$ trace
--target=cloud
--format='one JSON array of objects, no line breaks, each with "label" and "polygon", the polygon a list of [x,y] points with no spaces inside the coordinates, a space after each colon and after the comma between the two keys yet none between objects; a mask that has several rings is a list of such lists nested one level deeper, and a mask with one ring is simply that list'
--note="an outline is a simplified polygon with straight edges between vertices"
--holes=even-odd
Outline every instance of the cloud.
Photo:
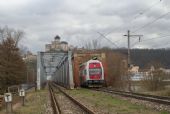
[{"label": "cloud", "polygon": [[[136,33],[132,32],[146,24],[151,22],[158,17],[169,11],[169,7],[170,3],[168,0],[162,0],[161,2],[158,0],[118,0],[68,0],[10,0],[6,0],[1,2],[0,7],[0,26],[2,27],[6,25],[13,28],[18,29],[25,31],[25,37],[22,42],[31,50],[36,53],[38,51],[43,51],[46,43],[50,43],[53,39],[56,34],[60,35],[62,39],[66,41],[70,44],[81,47],[86,42],[90,41],[94,39],[99,39],[102,46],[109,46],[113,48],[113,44],[109,42],[105,39],[101,37],[97,32],[105,34],[109,33],[107,36],[111,41],[116,43],[120,47],[127,47],[127,38],[122,36],[127,33],[127,30],[130,29],[133,34],[142,34],[144,35],[143,39],[146,39],[152,36],[153,34],[162,33],[168,34],[169,30],[169,19],[170,15],[161,18],[161,19],[147,27],[143,28]],[[154,40],[152,43],[168,42],[168,39],[161,39],[159,40]],[[140,47],[145,47],[150,46],[151,42],[142,42]],[[135,39],[131,39],[133,44],[134,40]],[[156,46],[153,48],[157,48]]]}]

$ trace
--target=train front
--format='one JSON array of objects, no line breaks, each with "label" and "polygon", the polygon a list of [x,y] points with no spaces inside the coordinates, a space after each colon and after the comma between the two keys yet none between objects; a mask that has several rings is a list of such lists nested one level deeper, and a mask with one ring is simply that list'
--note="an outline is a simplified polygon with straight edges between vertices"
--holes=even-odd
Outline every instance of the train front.
[{"label": "train front", "polygon": [[87,77],[88,75],[87,79],[88,87],[102,87],[103,86],[105,81],[104,80],[104,70],[103,66],[101,62],[97,60],[89,60],[87,63],[87,75],[88,73]]}]

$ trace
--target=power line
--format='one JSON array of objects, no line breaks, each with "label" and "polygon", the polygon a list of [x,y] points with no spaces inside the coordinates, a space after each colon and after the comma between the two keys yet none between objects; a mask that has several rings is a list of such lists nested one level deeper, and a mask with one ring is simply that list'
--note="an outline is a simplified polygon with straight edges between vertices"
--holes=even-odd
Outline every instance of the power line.
[{"label": "power line", "polygon": [[164,37],[166,38],[166,37],[170,36],[170,35],[164,35],[166,36],[155,37],[149,39],[141,40],[140,42],[136,42],[132,44],[132,46],[133,48],[136,44],[148,41],[155,39],[165,38]]},{"label": "power line", "polygon": [[155,3],[155,2],[149,7],[145,9],[140,9],[143,11],[139,11],[132,19],[128,24],[129,24],[129,28],[133,27],[132,26],[131,23],[139,17],[146,13],[147,12],[148,12],[155,6],[162,1],[160,0],[159,1]]},{"label": "power line", "polygon": [[155,37],[148,39],[142,40],[142,42],[144,42],[150,40],[157,39],[170,36],[170,35],[166,35],[166,36]]},{"label": "power line", "polygon": [[99,35],[103,37],[102,38],[106,39],[108,41],[113,44],[116,48],[119,48],[116,44],[106,37],[106,36],[99,32],[96,33],[101,34]]},{"label": "power line", "polygon": [[141,9],[144,10],[137,13],[137,15],[133,18],[135,19],[140,16],[144,14],[145,12],[149,11],[155,6],[161,2],[162,0],[157,1],[159,2],[154,3],[149,7],[145,9]]},{"label": "power line", "polygon": [[160,16],[151,22],[148,23],[137,29],[132,32],[135,33],[140,30],[148,26],[149,26],[160,19],[168,15],[170,12],[168,12]]},{"label": "power line", "polygon": [[160,46],[159,47],[163,45],[164,46],[165,46],[170,44],[170,42],[166,42],[166,43],[159,45],[158,44],[150,46],[152,47],[152,48],[156,46]]},{"label": "power line", "polygon": [[[159,2],[154,3],[149,7],[145,9],[141,9],[144,11],[140,11],[130,20],[129,21],[129,27],[130,25],[134,19],[138,18],[137,17],[142,15],[151,9],[162,1],[162,0],[157,1]],[[106,36],[113,32],[113,30],[111,30],[111,31],[105,34],[105,36]],[[119,29],[117,30],[121,29],[122,25],[121,27],[114,28],[117,29]],[[140,14],[140,15],[139,16],[139,14]]]},{"label": "power line", "polygon": [[[108,37],[106,36],[107,34],[103,34],[103,33],[99,34],[99,32],[95,31],[96,33],[98,33],[100,36],[96,38],[96,40],[102,37],[101,36],[103,37],[104,35],[105,37]],[[116,40],[116,41],[111,41],[115,43],[122,41],[122,39]],[[107,40],[110,40],[107,38]],[[103,34],[103,36],[101,34]],[[125,41],[123,40],[123,41]],[[123,38],[123,37],[122,37]]]},{"label": "power line", "polygon": [[[145,9],[144,10],[139,12],[138,14],[142,15],[151,9],[156,5],[162,1],[162,0],[157,1],[159,2],[154,3],[149,7]],[[134,33],[136,32],[139,31],[139,29],[141,29],[153,23],[163,17],[167,15],[169,15],[167,14],[170,13],[170,12],[167,12],[169,13],[165,14],[159,17],[155,20],[152,22],[145,25],[140,28],[139,28],[135,31],[131,33]],[[101,35],[101,32],[100,35],[100,36],[104,36],[102,37],[106,39],[107,39],[107,40],[112,42],[113,43],[112,41],[106,38],[106,36],[113,32],[113,30],[118,29],[116,30],[120,30],[122,26],[118,27],[117,27],[105,34],[103,34]],[[135,16],[130,22],[130,23],[135,19],[139,16]],[[97,39],[100,38],[99,36]],[[97,33],[99,33],[98,31]],[[118,47],[117,45],[116,47]],[[120,40],[119,39],[119,41],[120,41]],[[117,42],[117,41],[116,40],[116,42]],[[115,43],[114,44],[115,46]]]}]

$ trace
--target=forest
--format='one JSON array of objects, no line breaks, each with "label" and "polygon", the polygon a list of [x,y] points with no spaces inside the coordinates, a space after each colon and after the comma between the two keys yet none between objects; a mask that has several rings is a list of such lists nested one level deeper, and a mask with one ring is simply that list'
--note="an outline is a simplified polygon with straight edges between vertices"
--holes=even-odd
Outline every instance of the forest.
[{"label": "forest", "polygon": [[[144,69],[148,67],[150,65],[152,65],[152,63],[156,63],[154,62],[161,64],[161,66],[168,69],[169,67],[170,69],[170,49],[133,49],[130,51],[131,55],[131,62],[132,64],[140,66],[140,68]],[[114,52],[118,52],[127,56],[127,49],[123,48],[125,49],[113,49]]]}]

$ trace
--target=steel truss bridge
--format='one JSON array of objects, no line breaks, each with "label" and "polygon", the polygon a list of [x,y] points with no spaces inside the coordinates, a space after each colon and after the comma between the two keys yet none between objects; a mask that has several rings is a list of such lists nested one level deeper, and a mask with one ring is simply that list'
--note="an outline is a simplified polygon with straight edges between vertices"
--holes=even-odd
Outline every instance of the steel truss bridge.
[{"label": "steel truss bridge", "polygon": [[67,88],[71,88],[70,89],[74,88],[73,74],[72,57],[72,53],[71,51],[65,52],[59,51],[55,51],[53,52],[38,52],[37,59],[37,88],[39,89],[43,88],[48,80],[50,81],[50,80],[54,81],[59,84]]}]

